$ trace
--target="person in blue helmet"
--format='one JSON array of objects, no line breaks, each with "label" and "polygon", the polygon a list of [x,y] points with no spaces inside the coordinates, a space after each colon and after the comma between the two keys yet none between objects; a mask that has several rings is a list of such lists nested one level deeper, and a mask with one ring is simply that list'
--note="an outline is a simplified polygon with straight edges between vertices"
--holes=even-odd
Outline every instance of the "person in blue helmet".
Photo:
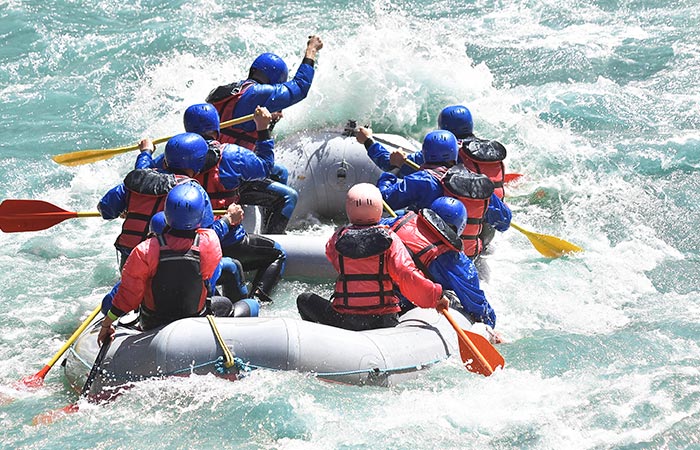
[{"label": "person in blue helmet", "polygon": [[[387,225],[402,241],[409,251],[416,265],[428,278],[442,286],[446,295],[459,301],[452,301],[451,306],[461,311],[473,322],[481,322],[494,329],[496,322],[496,315],[481,289],[477,270],[474,264],[462,251],[462,242],[459,237],[467,224],[467,211],[463,204],[455,198],[443,196],[433,201],[429,208],[421,209],[417,212],[410,211],[399,217],[382,219],[380,223]],[[414,306],[410,302],[402,301],[402,310],[406,311]]]},{"label": "person in blue helmet", "polygon": [[[303,100],[308,94],[314,77],[317,52],[322,49],[323,43],[320,37],[312,35],[308,40],[303,60],[292,80],[288,80],[288,68],[284,60],[274,53],[263,53],[254,60],[250,67],[247,79],[214,88],[205,101],[214,105],[219,113],[221,120],[226,121],[251,114],[259,106],[265,107],[274,114],[274,120],[280,120],[282,110]],[[220,142],[225,143],[233,143],[252,149],[257,141],[255,126],[248,122],[221,131]]]},{"label": "person in blue helmet", "polygon": [[[222,122],[252,114],[258,105],[266,108],[273,113],[273,122],[270,129],[282,118],[284,109],[300,102],[308,95],[315,73],[314,67],[318,51],[322,49],[323,43],[319,36],[311,35],[308,40],[303,59],[293,78],[288,81],[288,67],[284,60],[274,53],[262,53],[251,64],[247,79],[215,88],[207,97],[205,101],[214,105],[219,113]],[[286,167],[276,163],[271,170],[270,179],[242,183],[241,196],[253,204],[258,204],[271,196],[296,195],[296,191],[290,188],[283,188],[287,183],[288,173]],[[223,129],[219,138],[220,142],[236,144],[252,150],[258,140],[256,128],[249,121],[242,124]],[[283,233],[287,223],[276,222],[276,218],[269,214],[267,218],[268,225],[263,231],[267,233]],[[286,218],[290,217],[293,209],[286,211]],[[272,184],[275,180],[279,185]]]},{"label": "person in blue helmet", "polygon": [[[229,208],[240,203],[239,188],[243,181],[264,178],[274,162],[273,141],[269,136],[268,128],[273,116],[263,107],[257,107],[254,116],[260,139],[254,152],[236,145],[226,145],[219,147],[210,141],[203,155],[198,147],[196,154],[178,158],[181,173],[192,176],[201,183],[210,196],[214,210]],[[249,292],[262,301],[271,302],[271,292],[281,278],[286,261],[286,254],[279,244],[270,238],[257,234],[247,233],[239,223],[229,227],[221,225],[221,243],[224,255],[240,262],[244,271],[256,271]],[[212,126],[212,122],[205,115],[195,114],[188,115],[187,120],[192,119],[191,126],[202,131]],[[211,112],[211,108],[195,105],[197,109]],[[143,160],[148,162],[150,150],[146,145],[146,155]],[[167,146],[163,165],[168,166]],[[222,276],[226,279],[230,276],[224,271]],[[153,165],[159,165],[158,161],[151,160]],[[226,291],[226,295],[237,296]]]},{"label": "person in blue helmet", "polygon": [[[506,147],[498,141],[481,139],[476,137],[473,132],[473,120],[471,112],[465,105],[452,105],[444,108],[438,116],[438,128],[452,132],[458,140],[458,158],[457,162],[463,164],[468,170],[488,176],[494,185],[494,194],[503,202],[505,195],[505,166],[503,162],[507,155]],[[390,151],[380,145],[375,145],[373,140],[365,140],[365,144],[368,154],[374,163],[384,171],[398,171],[398,176],[406,176],[416,171],[411,165],[405,164],[405,160],[409,160],[420,167],[424,162],[424,156],[421,150],[414,153],[407,154],[400,150]],[[510,209],[504,204],[503,208],[489,209],[488,216],[481,233],[481,237],[484,247],[488,246],[495,234],[495,230],[502,232],[506,231],[510,225]],[[358,133],[368,133],[368,129],[360,129]]]},{"label": "person in blue helmet", "polygon": [[209,282],[222,256],[219,240],[214,231],[200,226],[206,218],[205,211],[208,207],[204,192],[193,180],[175,185],[166,196],[164,210],[167,226],[162,234],[156,235],[138,244],[129,255],[122,271],[122,279],[110,308],[103,322],[98,337],[98,342],[103,343],[110,339],[114,333],[113,322],[128,312],[138,309],[141,328],[147,330],[161,326],[182,318],[206,315],[209,311],[206,301],[210,290]]},{"label": "person in blue helmet", "polygon": [[[127,174],[122,183],[109,190],[101,199],[96,208],[104,219],[110,220],[120,217],[124,218],[121,232],[114,243],[120,257],[120,268],[121,268],[132,249],[147,237],[151,218],[158,212],[163,210],[166,196],[171,189],[180,183],[188,180],[197,172],[189,167],[202,168],[208,147],[203,138],[194,133],[185,133],[174,136],[167,142],[165,152],[164,169],[135,169]],[[145,148],[147,144],[142,140],[142,144]]]},{"label": "person in blue helmet", "polygon": [[[479,236],[486,221],[493,224],[497,229],[508,229],[511,215],[509,208],[494,194],[494,185],[487,176],[468,171],[463,165],[456,165],[458,154],[458,145],[456,137],[450,132],[445,130],[435,130],[428,133],[423,140],[422,147],[424,162],[420,170],[400,178],[389,172],[383,172],[377,183],[384,199],[392,209],[409,208],[415,210],[429,207],[436,198],[446,195],[459,199],[466,206],[468,217],[467,226],[461,236],[463,243],[463,252],[472,259],[477,258],[483,250],[483,242]],[[356,139],[368,149],[381,147],[381,151],[388,152],[381,144],[372,140],[371,129],[360,127]]]},{"label": "person in blue helmet", "polygon": [[[210,286],[213,291],[210,301],[210,308],[215,316],[252,317],[258,314],[258,303],[253,299],[248,298],[248,292],[240,262],[228,257],[222,257],[210,281]],[[227,226],[241,226],[243,210],[237,205],[232,205],[221,218],[213,223],[209,223],[214,218],[206,211],[201,228],[212,228],[220,239],[228,230]],[[160,211],[153,216],[150,222],[149,233],[148,237],[163,234],[166,230],[167,225],[164,211]],[[107,295],[102,300],[102,315],[107,315],[117,291],[122,281],[118,281]],[[218,283],[222,285],[223,296],[217,294],[216,287]],[[200,189],[199,185],[194,185]]]},{"label": "person in blue helmet", "polygon": [[[220,133],[220,124],[218,112],[210,103],[192,105],[185,110],[183,119],[185,131],[199,134],[208,142],[209,150],[201,174],[196,177],[207,189],[215,204],[215,208],[224,208],[232,201],[242,204],[262,206],[265,210],[261,231],[267,234],[284,234],[297,203],[298,195],[294,189],[281,182],[275,181],[265,175],[269,166],[268,153],[265,147],[271,142],[270,138],[262,140],[257,144],[261,148],[259,154],[234,144],[221,144],[218,140]],[[142,151],[137,160],[136,168],[162,167],[163,159],[162,155],[154,160],[151,155],[152,146],[146,146],[146,151]],[[242,187],[251,181],[264,183],[265,189],[249,189]]]}]

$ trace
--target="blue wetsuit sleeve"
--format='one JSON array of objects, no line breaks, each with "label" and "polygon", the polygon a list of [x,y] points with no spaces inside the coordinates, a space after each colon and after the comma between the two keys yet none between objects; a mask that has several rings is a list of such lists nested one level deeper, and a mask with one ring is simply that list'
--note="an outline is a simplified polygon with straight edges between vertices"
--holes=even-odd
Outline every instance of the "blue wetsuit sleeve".
[{"label": "blue wetsuit sleeve", "polygon": [[151,152],[141,152],[137,157],[135,165],[135,169],[147,169],[152,168],[159,169],[163,169],[164,165],[164,154],[161,154],[155,158],[153,158]]},{"label": "blue wetsuit sleeve", "polygon": [[[223,148],[221,160],[219,166],[219,171],[220,181],[226,189],[235,189],[244,181],[262,180],[268,177],[271,167],[270,160],[270,156],[266,154],[266,150],[263,150],[263,157],[258,157],[254,152],[232,144],[226,144]],[[267,152],[272,153],[271,145],[269,145]],[[258,148],[263,143],[268,141],[259,141]],[[274,164],[274,154],[272,157],[272,164]]]},{"label": "blue wetsuit sleeve", "polygon": [[512,215],[510,208],[503,202],[499,199],[497,195],[493,194],[492,195],[489,202],[489,206],[485,215],[486,221],[490,224],[497,230],[500,232],[506,231],[510,226]]},{"label": "blue wetsuit sleeve", "polygon": [[267,177],[269,177],[275,164],[274,147],[274,139],[266,139],[264,140],[260,140],[256,142],[255,153],[258,159],[263,162],[265,172]]},{"label": "blue wetsuit sleeve", "polygon": [[[293,79],[283,83],[271,85],[269,84],[256,84],[245,90],[234,109],[234,117],[240,117],[254,112],[257,106],[262,106],[267,108],[271,112],[275,112],[280,111],[301,101],[308,95],[313,79],[315,71],[311,65],[303,63],[299,67]],[[251,121],[240,125],[240,128],[249,131],[253,131],[255,124]]]},{"label": "blue wetsuit sleeve", "polygon": [[442,186],[428,173],[424,171],[418,171],[400,180],[391,173],[385,172],[381,174],[377,184],[383,198],[392,209],[396,210],[408,207],[424,208],[429,207],[433,200],[442,195],[443,191]]},{"label": "blue wetsuit sleeve", "polygon": [[385,148],[382,144],[378,142],[374,142],[367,149],[367,154],[374,164],[382,170],[386,172],[390,171],[393,167],[390,163],[390,154],[389,150]]},{"label": "blue wetsuit sleeve", "polygon": [[[377,167],[386,172],[395,168],[390,163],[390,158],[391,152],[380,143],[378,142],[373,142],[367,149],[367,154]],[[406,158],[419,166],[423,164],[423,159],[421,151],[416,153],[408,154]],[[407,164],[403,164],[399,172],[399,176],[402,177],[409,175],[416,172],[414,168]]]},{"label": "blue wetsuit sleeve", "polygon": [[127,191],[124,184],[117,185],[104,195],[98,204],[97,208],[103,218],[109,220],[117,218],[127,209]]},{"label": "blue wetsuit sleeve", "polygon": [[384,225],[390,227],[398,220],[398,217],[394,218],[395,217],[382,217],[379,222],[380,225]]},{"label": "blue wetsuit sleeve", "polygon": [[[422,151],[418,151],[418,152],[407,154],[406,158],[414,163],[418,166],[422,166],[424,162]],[[407,164],[403,164],[400,170],[399,174],[401,178],[416,172],[414,168]]]},{"label": "blue wetsuit sleeve", "polygon": [[228,222],[222,219],[220,219],[213,222],[212,227],[211,227],[219,238],[220,241],[224,238],[229,231],[229,227]]},{"label": "blue wetsuit sleeve", "polygon": [[454,291],[459,299],[462,306],[472,319],[486,324],[495,327],[496,315],[480,287],[477,271],[472,261],[462,253],[454,252],[448,252],[441,255],[431,263],[429,270],[435,281],[447,289]]},{"label": "blue wetsuit sleeve", "polygon": [[235,244],[241,241],[245,238],[246,234],[245,230],[242,224],[239,224],[234,226],[230,227],[228,233],[220,239],[222,248]]},{"label": "blue wetsuit sleeve", "polygon": [[147,169],[155,167],[152,155],[150,151],[140,151],[137,157],[135,164],[134,169]]}]

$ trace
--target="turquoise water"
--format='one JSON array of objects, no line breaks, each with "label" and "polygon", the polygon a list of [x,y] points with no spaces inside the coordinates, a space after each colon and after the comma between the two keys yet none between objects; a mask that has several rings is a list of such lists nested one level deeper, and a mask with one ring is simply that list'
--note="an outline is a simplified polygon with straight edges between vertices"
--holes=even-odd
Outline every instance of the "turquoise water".
[{"label": "turquoise water", "polygon": [[[374,130],[420,138],[435,125],[437,113],[445,104],[464,103],[473,110],[477,135],[499,139],[508,147],[508,171],[525,174],[522,182],[508,191],[516,224],[566,239],[587,249],[582,255],[552,260],[543,259],[522,235],[512,230],[498,237],[496,253],[489,257],[492,279],[483,286],[498,314],[498,328],[509,341],[500,347],[508,368],[488,378],[472,375],[450,360],[408,384],[388,389],[333,385],[296,373],[260,373],[234,384],[207,376],[141,383],[108,406],[91,406],[51,426],[30,426],[33,416],[74,401],[57,367],[48,374],[44,389],[30,393],[13,391],[11,383],[42,368],[118,277],[112,244],[120,225],[95,219],[68,220],[43,232],[0,234],[0,393],[15,400],[0,407],[2,448],[402,448],[595,449],[700,448],[700,206],[697,194],[700,189],[700,14],[695,1],[528,1],[260,2],[233,4],[216,0],[181,2],[38,1],[0,0],[0,198],[42,199],[73,211],[93,210],[101,195],[120,181],[133,162],[133,154],[71,169],[54,163],[49,157],[68,151],[128,146],[144,136],[168,136],[181,129],[181,111],[204,98],[212,87],[241,78],[258,52],[276,51],[296,70],[308,35],[318,33],[325,42],[310,96],[287,111],[275,134],[280,141],[302,130],[341,125],[350,117],[373,125]],[[301,290],[320,287],[286,280],[277,301],[262,313],[295,317],[294,298]]]}]

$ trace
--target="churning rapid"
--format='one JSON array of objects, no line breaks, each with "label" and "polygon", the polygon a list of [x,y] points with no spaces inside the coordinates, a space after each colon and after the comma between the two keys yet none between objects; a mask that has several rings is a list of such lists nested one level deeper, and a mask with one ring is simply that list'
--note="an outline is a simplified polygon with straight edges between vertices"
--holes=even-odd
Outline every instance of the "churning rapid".
[{"label": "churning rapid", "polygon": [[[30,426],[33,416],[75,401],[57,363],[39,391],[15,391],[13,383],[43,367],[118,279],[113,242],[120,229],[119,220],[71,219],[39,232],[0,233],[0,355],[2,446],[8,448],[543,448],[700,448],[700,203],[700,96],[700,14],[695,1],[535,1],[294,2],[141,2],[0,0],[0,33],[5,43],[0,51],[0,199],[41,199],[71,211],[93,211],[101,196],[133,168],[134,153],[79,167],[58,166],[50,156],[77,150],[119,147],[180,132],[185,107],[203,101],[212,88],[243,78],[254,56],[270,50],[285,58],[292,74],[301,62],[308,35],[319,34],[324,42],[309,98],[286,110],[274,133],[278,153],[290,142],[322,129],[342,129],[349,118],[378,132],[398,134],[419,141],[436,126],[437,113],[448,104],[466,104],[474,114],[475,134],[502,142],[507,147],[506,171],[524,176],[505,193],[516,224],[581,245],[583,253],[551,260],[542,257],[523,235],[513,230],[498,235],[488,259],[491,277],[481,285],[498,316],[497,328],[508,341],[499,346],[507,367],[487,378],[465,371],[457,356],[426,371],[416,379],[389,389],[331,384],[301,373],[260,371],[234,384],[211,376],[194,376],[138,383],[108,406],[89,405],[53,426]],[[330,283],[284,279],[272,304],[263,307],[260,316],[297,317],[295,297],[305,289],[329,296]],[[292,233],[328,231],[334,224],[308,224]]]}]

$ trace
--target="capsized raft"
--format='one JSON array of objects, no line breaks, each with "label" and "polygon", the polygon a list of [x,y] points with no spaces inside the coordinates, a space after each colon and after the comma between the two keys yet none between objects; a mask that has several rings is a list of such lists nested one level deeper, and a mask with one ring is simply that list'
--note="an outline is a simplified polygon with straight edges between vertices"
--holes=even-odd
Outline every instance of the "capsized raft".
[{"label": "capsized raft", "polygon": [[[433,309],[416,308],[403,315],[397,327],[356,332],[291,318],[215,318],[216,325],[225,344],[235,356],[236,366],[244,373],[258,369],[294,371],[313,374],[325,380],[357,385],[391,386],[416,377],[419,372],[456,354],[459,359],[459,348],[455,331],[443,316]],[[105,387],[116,386],[152,378],[211,373],[224,376],[222,360],[224,354],[206,317],[181,319],[166,326],[145,332],[122,326],[117,327],[115,337],[102,364],[100,374],[91,387],[91,394],[96,395]],[[82,387],[98,352],[97,337],[101,323],[100,318],[78,338],[65,359],[64,369],[69,383],[78,390]],[[487,336],[485,325],[478,323],[473,325],[458,311],[451,312],[462,328]]]}]

